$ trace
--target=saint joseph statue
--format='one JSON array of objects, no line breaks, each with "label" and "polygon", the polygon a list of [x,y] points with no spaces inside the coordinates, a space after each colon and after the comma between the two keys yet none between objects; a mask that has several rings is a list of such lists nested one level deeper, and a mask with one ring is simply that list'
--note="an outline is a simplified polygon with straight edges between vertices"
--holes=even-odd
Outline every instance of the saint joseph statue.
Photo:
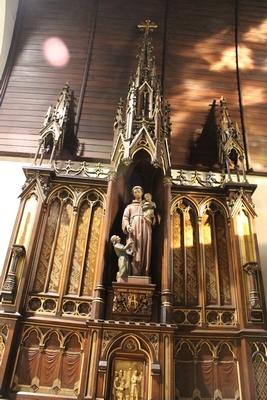
[{"label": "saint joseph statue", "polygon": [[143,190],[141,186],[134,186],[132,192],[134,198],[131,204],[130,204],[125,208],[122,221],[122,230],[127,236],[127,244],[132,244],[132,275],[148,276],[150,272],[152,236],[152,222],[145,218],[143,207],[144,202],[143,199]]}]

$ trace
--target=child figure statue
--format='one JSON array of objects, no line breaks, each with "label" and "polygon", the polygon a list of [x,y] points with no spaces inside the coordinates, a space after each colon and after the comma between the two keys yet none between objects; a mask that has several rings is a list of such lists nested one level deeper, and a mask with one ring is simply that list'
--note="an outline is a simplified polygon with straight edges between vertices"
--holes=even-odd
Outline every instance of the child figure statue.
[{"label": "child figure statue", "polygon": [[146,221],[152,225],[154,225],[156,221],[154,210],[155,210],[156,206],[155,202],[152,201],[152,196],[150,193],[146,193],[145,195],[144,193],[144,199],[142,202],[142,208],[144,217]]},{"label": "child figure statue", "polygon": [[130,242],[125,245],[121,244],[121,239],[118,235],[113,235],[110,239],[110,240],[113,245],[116,254],[118,258],[118,265],[119,269],[117,273],[116,278],[117,282],[124,279],[125,278],[130,274],[130,261],[129,257],[132,253],[132,243]]}]

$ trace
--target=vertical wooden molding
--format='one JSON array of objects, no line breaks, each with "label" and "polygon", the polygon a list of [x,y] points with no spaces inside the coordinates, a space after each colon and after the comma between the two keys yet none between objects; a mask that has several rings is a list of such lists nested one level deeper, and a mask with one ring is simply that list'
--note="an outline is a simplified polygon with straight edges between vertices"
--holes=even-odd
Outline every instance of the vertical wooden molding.
[{"label": "vertical wooden molding", "polygon": [[161,296],[161,322],[165,323],[170,322],[171,318],[172,310],[172,299],[171,301],[172,294],[171,271],[170,272],[171,260],[171,239],[170,235],[171,227],[171,218],[170,214],[171,198],[171,178],[165,176],[164,181],[164,217],[163,221],[164,225],[164,242],[163,249],[164,253],[163,257],[164,261],[162,271]]},{"label": "vertical wooden molding", "polygon": [[251,166],[248,150],[248,138],[245,123],[245,117],[244,112],[242,95],[241,80],[240,72],[239,67],[239,10],[240,12],[239,4],[239,0],[235,0],[235,47],[236,69],[236,75],[238,95],[239,106],[242,135],[243,137],[245,157],[247,170],[251,169],[250,164]]},{"label": "vertical wooden molding", "polygon": [[75,122],[75,135],[77,136],[80,121],[83,102],[87,85],[87,79],[88,79],[91,62],[92,57],[93,47],[95,36],[98,13],[99,5],[99,0],[94,0],[93,12],[90,21],[91,19],[92,26],[89,34],[88,43],[87,57],[86,60],[84,70],[80,92],[76,111]]},{"label": "vertical wooden molding", "polygon": [[97,357],[96,358],[97,350],[97,331],[93,331],[91,337],[91,343],[89,356],[90,358],[88,368],[88,380],[87,391],[86,395],[90,398],[94,398],[96,384],[95,380],[94,375],[96,369],[96,365]]},{"label": "vertical wooden molding", "polygon": [[169,0],[165,0],[165,6],[164,25],[163,43],[162,48],[162,62],[161,81],[162,90],[163,98],[165,95],[165,86],[164,88],[165,72],[166,54],[167,33],[168,21],[169,2]]},{"label": "vertical wooden molding", "polygon": [[206,325],[206,309],[207,297],[206,276],[206,267],[205,258],[204,239],[203,226],[204,228],[203,219],[203,214],[198,216],[198,228],[199,248],[199,252],[200,274],[200,291],[201,289],[200,296],[200,301],[202,316],[202,326],[205,327]]},{"label": "vertical wooden molding", "polygon": [[166,335],[164,338],[164,399],[171,399],[171,392],[172,380],[171,365],[172,355],[170,350],[171,346],[170,345],[170,337]]},{"label": "vertical wooden molding", "polygon": [[116,174],[111,173],[108,184],[106,202],[106,207],[104,217],[101,224],[102,228],[103,235],[101,235],[100,242],[98,250],[98,256],[97,267],[95,273],[94,297],[92,304],[92,318],[95,319],[102,318],[104,311],[104,292],[103,279],[105,263],[105,250],[108,239],[112,217],[111,213],[114,199],[114,195],[116,190]]}]

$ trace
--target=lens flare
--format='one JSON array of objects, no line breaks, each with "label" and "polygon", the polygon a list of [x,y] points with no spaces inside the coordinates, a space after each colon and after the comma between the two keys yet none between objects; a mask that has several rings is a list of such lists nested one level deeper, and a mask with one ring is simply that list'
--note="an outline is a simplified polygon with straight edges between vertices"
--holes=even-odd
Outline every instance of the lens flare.
[{"label": "lens flare", "polygon": [[51,37],[46,40],[43,45],[43,53],[45,58],[49,64],[55,67],[63,67],[67,65],[69,61],[70,57],[69,51],[66,45],[63,40],[57,37]]}]

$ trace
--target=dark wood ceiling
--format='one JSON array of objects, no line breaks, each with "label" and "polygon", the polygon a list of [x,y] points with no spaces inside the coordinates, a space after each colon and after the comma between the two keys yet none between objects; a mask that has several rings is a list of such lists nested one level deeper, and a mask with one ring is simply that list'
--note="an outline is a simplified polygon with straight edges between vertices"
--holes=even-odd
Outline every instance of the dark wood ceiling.
[{"label": "dark wood ceiling", "polygon": [[[195,161],[193,156],[200,141],[203,126],[208,126],[210,115],[210,105],[213,100],[225,96],[232,116],[243,129],[248,152],[249,167],[261,172],[267,172],[267,137],[266,133],[267,117],[267,57],[266,53],[267,33],[267,4],[265,0],[224,0],[216,2],[212,0],[77,0],[22,0],[17,26],[17,37],[14,43],[14,57],[9,60],[11,68],[9,78],[0,108],[0,154],[33,154],[37,146],[38,135],[47,107],[54,102],[66,80],[74,91],[75,100],[77,133],[80,145],[79,156],[92,160],[109,160],[113,138],[112,126],[118,100],[127,94],[129,75],[135,69],[137,48],[140,36],[136,24],[148,17],[160,26],[153,34],[153,40],[159,73],[162,77],[165,98],[170,102],[172,111],[172,134],[171,149],[173,166],[191,167]],[[50,37],[57,37],[64,41],[70,53],[70,61],[63,67],[52,67],[43,56],[43,42]],[[207,146],[202,146],[202,156],[197,161],[198,166],[211,167],[215,157],[210,154],[215,150],[207,141]]]}]

